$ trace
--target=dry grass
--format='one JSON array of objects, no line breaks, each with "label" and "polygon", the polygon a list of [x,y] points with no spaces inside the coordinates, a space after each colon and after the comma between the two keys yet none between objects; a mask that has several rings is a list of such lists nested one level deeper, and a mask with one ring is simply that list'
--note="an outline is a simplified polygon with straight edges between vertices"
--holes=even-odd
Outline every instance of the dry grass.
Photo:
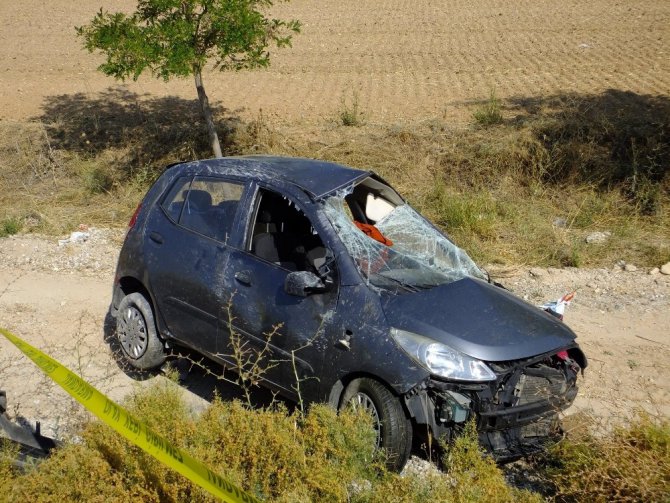
[{"label": "dry grass", "polygon": [[[0,220],[11,219],[18,222],[23,230],[55,234],[61,234],[76,228],[82,222],[112,227],[121,225],[138,202],[147,185],[123,182],[116,171],[117,157],[110,151],[95,157],[88,158],[64,149],[52,148],[46,130],[40,123],[9,123],[3,122],[0,126],[0,214]],[[107,179],[115,181],[101,183]]]},{"label": "dry grass", "polygon": [[[564,96],[532,101],[501,103],[504,123],[488,128],[455,126],[437,119],[407,124],[385,125],[370,123],[352,128],[326,120],[321,126],[287,125],[261,113],[246,125],[222,114],[219,124],[227,154],[268,153],[326,159],[376,171],[399,189],[410,201],[481,263],[587,266],[610,265],[621,259],[642,266],[658,266],[670,260],[670,176],[670,101],[614,91],[595,96]],[[173,98],[140,103],[132,96],[118,94],[91,103],[81,96],[52,104],[52,123],[3,123],[0,127],[0,221],[20,222],[23,229],[62,234],[83,223],[105,226],[123,226],[149,184],[169,162],[210,156],[202,131],[191,126],[200,122],[193,105]],[[605,229],[613,233],[606,245],[586,245],[585,235]],[[180,109],[182,121],[177,124],[165,110]]]},{"label": "dry grass", "polygon": [[576,439],[567,439],[553,447],[548,460],[549,465],[542,468],[554,488],[555,497],[557,501],[627,502],[660,502],[669,500],[668,485],[670,481],[670,424],[667,419],[652,418],[646,415],[641,415],[629,425],[618,427],[605,436],[588,434]]}]

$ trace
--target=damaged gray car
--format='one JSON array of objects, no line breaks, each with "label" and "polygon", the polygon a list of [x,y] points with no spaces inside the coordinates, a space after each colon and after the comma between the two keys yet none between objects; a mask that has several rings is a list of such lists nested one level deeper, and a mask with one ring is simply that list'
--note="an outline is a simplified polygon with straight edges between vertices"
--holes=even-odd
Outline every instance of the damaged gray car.
[{"label": "damaged gray car", "polygon": [[173,345],[186,346],[235,371],[233,338],[268,356],[262,384],[291,400],[324,401],[339,409],[347,406],[362,407],[373,416],[378,446],[386,449],[389,468],[402,469],[417,438],[428,436],[452,439],[470,419],[477,423],[481,443],[497,460],[512,460],[536,451],[558,432],[558,414],[576,398],[578,374],[588,365],[572,331],[556,317],[524,302],[496,284],[460,248],[412,208],[391,186],[373,173],[323,161],[280,157],[248,156],[182,163],[168,167],[144,198],[131,221],[117,268],[111,312],[116,318],[118,340],[124,358],[138,370],[161,367]]}]

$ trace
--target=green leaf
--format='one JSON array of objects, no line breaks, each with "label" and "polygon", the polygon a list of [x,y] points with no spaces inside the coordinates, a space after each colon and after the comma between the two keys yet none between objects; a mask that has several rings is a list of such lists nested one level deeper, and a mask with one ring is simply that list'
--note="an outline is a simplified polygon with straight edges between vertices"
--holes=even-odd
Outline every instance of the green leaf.
[{"label": "green leaf", "polygon": [[264,11],[273,5],[270,0],[139,0],[136,11],[132,14],[99,12],[88,25],[77,28],[77,33],[83,40],[84,47],[90,52],[100,52],[106,56],[106,60],[98,69],[106,74],[122,81],[130,77],[136,79],[147,70],[157,77],[167,80],[173,77],[187,77],[204,68],[208,62],[220,70],[237,70],[267,66],[270,60],[269,49],[272,45],[278,47],[290,46],[292,35],[300,31],[300,23],[296,20],[267,19]]}]

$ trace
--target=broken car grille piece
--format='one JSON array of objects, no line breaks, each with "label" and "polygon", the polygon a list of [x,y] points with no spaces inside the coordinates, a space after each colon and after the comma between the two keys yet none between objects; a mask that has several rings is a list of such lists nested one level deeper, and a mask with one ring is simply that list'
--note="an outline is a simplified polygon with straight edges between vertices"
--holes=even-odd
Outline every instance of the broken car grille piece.
[{"label": "broken car grille piece", "polygon": [[515,394],[518,398],[517,405],[521,405],[563,396],[566,392],[567,386],[566,378],[563,371],[546,366],[542,366],[538,368],[528,368],[520,377],[515,390]]}]

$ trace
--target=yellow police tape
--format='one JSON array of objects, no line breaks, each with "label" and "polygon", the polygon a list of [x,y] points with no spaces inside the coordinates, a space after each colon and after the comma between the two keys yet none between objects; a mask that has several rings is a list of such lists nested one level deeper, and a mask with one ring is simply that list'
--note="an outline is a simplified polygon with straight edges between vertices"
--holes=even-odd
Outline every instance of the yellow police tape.
[{"label": "yellow police tape", "polygon": [[86,408],[127,439],[166,465],[172,468],[216,497],[231,503],[255,503],[260,501],[237,487],[154,432],[145,424],[132,417],[130,413],[112,401],[82,379],[55,360],[1,327],[0,333],[16,346],[51,378]]}]

